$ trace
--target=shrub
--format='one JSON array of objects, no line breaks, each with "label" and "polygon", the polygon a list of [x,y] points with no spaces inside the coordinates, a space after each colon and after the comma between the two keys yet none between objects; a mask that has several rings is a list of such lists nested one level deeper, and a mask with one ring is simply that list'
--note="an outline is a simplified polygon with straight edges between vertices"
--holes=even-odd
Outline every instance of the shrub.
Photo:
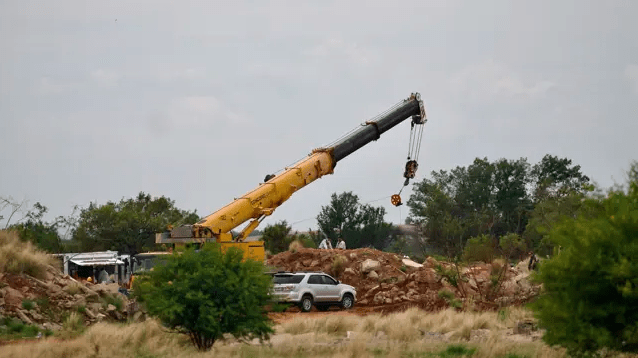
[{"label": "shrub", "polygon": [[146,308],[149,314],[156,317],[166,326],[174,330],[188,335],[193,344],[200,350],[205,351],[210,350],[216,341],[223,338],[225,334],[230,334],[236,338],[252,338],[267,339],[274,330],[265,308],[270,302],[270,291],[272,284],[270,277],[264,274],[263,263],[249,259],[243,260],[241,249],[231,248],[222,254],[218,244],[210,243],[197,252],[189,248],[180,254],[175,253],[134,282],[134,294]]},{"label": "shrub", "polygon": [[116,295],[111,294],[107,294],[103,299],[103,305],[105,308],[110,304],[116,307],[117,310],[120,311],[123,309],[124,303],[123,299],[120,297]]},{"label": "shrub", "polygon": [[348,260],[345,256],[341,255],[336,255],[333,259],[331,266],[331,275],[339,279],[345,270]]},{"label": "shrub", "polygon": [[21,304],[22,308],[26,310],[31,310],[35,308],[35,304],[34,301],[28,299],[24,299]]},{"label": "shrub", "polygon": [[463,253],[463,259],[466,261],[481,261],[489,263],[494,259],[495,252],[492,238],[487,235],[480,235],[482,236],[475,237],[468,239],[464,248]]},{"label": "shrub", "polygon": [[462,308],[462,303],[460,300],[456,299],[454,293],[446,289],[441,289],[443,290],[438,291],[438,296],[444,300],[452,307],[458,309]]},{"label": "shrub", "polygon": [[17,232],[0,231],[0,273],[26,274],[40,279],[45,278],[47,267],[56,263],[53,257],[35,248],[31,242],[25,242],[20,240]]},{"label": "shrub", "polygon": [[302,248],[304,247],[301,241],[297,240],[292,241],[289,246],[289,251],[294,253],[298,251]]},{"label": "shrub", "polygon": [[84,323],[82,317],[76,312],[72,312],[63,322],[62,329],[67,335],[73,335],[81,333],[84,329]]},{"label": "shrub", "polygon": [[630,183],[628,193],[617,189],[601,199],[586,199],[590,210],[580,214],[576,219],[565,218],[550,231],[549,239],[561,249],[556,256],[540,264],[537,278],[544,284],[544,292],[532,306],[539,321],[539,326],[547,330],[543,338],[549,345],[561,345],[573,353],[596,352],[603,348],[634,352],[638,350],[638,262],[638,180]]}]

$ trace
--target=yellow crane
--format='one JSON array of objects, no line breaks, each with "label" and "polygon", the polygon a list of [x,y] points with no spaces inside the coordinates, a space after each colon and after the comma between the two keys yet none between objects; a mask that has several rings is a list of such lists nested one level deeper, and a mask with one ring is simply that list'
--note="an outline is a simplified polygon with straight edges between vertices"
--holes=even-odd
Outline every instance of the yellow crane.
[{"label": "yellow crane", "polygon": [[[424,104],[419,93],[412,93],[409,97],[371,120],[365,122],[350,134],[328,146],[315,149],[306,157],[277,175],[266,175],[264,182],[252,190],[194,224],[170,228],[165,232],[156,234],[156,244],[175,244],[216,242],[221,244],[222,251],[232,247],[240,247],[244,252],[244,257],[265,261],[264,241],[245,241],[250,233],[255,230],[262,220],[273,213],[275,209],[281,205],[297,191],[325,175],[332,174],[337,163],[349,155],[372,141],[379,139],[381,134],[407,119],[412,118],[410,145],[404,176],[406,180],[404,186],[408,184],[409,179],[413,178],[417,168],[418,149],[426,117]],[[235,237],[231,234],[232,230],[248,221],[252,221]],[[392,195],[392,205],[402,205],[399,195]]]}]

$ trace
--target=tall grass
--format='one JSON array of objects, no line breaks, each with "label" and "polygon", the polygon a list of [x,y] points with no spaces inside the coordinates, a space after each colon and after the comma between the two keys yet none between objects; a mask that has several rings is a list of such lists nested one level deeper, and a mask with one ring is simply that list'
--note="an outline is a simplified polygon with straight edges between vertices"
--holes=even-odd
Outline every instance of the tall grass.
[{"label": "tall grass", "polygon": [[[5,346],[0,351],[0,357],[39,357],[43,358],[64,357],[120,357],[165,357],[176,358],[195,357],[426,357],[456,357],[469,356],[478,358],[497,357],[560,358],[565,357],[563,351],[551,348],[539,341],[529,342],[514,341],[507,338],[507,329],[514,326],[519,319],[531,317],[531,313],[521,309],[511,309],[508,314],[458,312],[451,310],[432,313],[412,309],[404,312],[385,316],[376,315],[360,316],[336,314],[309,317],[304,315],[276,327],[277,333],[264,345],[239,343],[233,340],[216,342],[212,352],[203,353],[196,351],[185,336],[167,332],[157,321],[149,320],[141,323],[127,324],[99,323],[89,328],[82,336],[66,341],[44,339],[37,343]],[[492,334],[483,341],[463,341],[473,329],[488,329]],[[439,332],[439,338],[434,338],[427,332]]]},{"label": "tall grass", "polygon": [[19,274],[24,273],[34,277],[42,279],[46,277],[46,270],[49,265],[55,265],[55,261],[51,256],[35,247],[31,242],[27,242],[20,240],[17,233],[2,230],[0,233],[0,273],[8,273]]}]

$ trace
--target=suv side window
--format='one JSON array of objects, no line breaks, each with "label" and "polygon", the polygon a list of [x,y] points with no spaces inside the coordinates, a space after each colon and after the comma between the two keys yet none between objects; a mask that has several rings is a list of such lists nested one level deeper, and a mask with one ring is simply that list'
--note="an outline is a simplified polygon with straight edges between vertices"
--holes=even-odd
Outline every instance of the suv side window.
[{"label": "suv side window", "polygon": [[323,275],[325,276],[322,276],[323,282],[323,284],[330,285],[337,285],[337,282],[333,279],[331,277],[327,276]]},{"label": "suv side window", "polygon": [[323,284],[322,280],[322,276],[320,275],[311,275],[308,279],[307,283],[310,284]]}]

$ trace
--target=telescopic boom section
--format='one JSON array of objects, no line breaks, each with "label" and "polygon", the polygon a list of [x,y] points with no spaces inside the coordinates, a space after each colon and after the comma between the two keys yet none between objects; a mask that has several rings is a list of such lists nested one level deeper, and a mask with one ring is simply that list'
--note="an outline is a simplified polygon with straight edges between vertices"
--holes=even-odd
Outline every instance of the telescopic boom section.
[{"label": "telescopic boom section", "polygon": [[[279,175],[267,177],[264,183],[260,183],[258,187],[239,198],[193,225],[187,225],[175,228],[168,233],[158,235],[156,242],[161,243],[171,243],[215,240],[223,242],[232,241],[243,241],[259,224],[263,218],[269,215],[295,192],[319,178],[327,174],[332,174],[337,162],[369,143],[378,139],[380,135],[408,118],[412,117],[413,124],[423,124],[426,120],[424,106],[418,93],[413,93],[410,97],[382,114],[365,123],[358,129],[332,146],[313,150],[308,157],[287,168]],[[251,223],[243,230],[237,238],[231,238],[230,231],[251,219]]]}]

